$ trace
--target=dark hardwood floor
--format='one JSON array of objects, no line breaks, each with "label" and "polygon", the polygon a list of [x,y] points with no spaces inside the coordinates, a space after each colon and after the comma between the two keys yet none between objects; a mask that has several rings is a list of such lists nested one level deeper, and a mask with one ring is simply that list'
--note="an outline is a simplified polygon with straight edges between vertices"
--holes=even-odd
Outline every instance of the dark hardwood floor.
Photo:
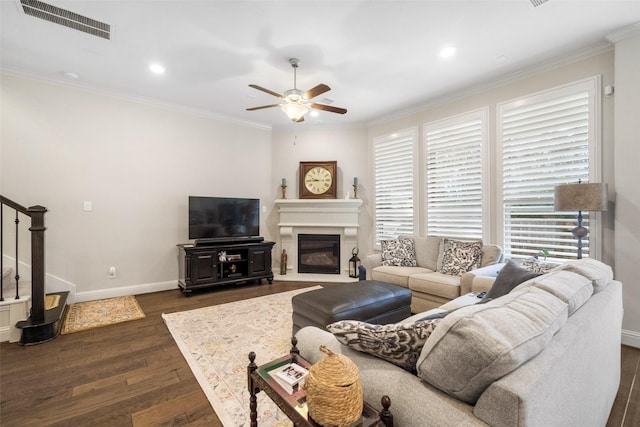
[{"label": "dark hardwood floor", "polygon": [[[186,298],[178,290],[139,295],[138,300],[146,315],[144,319],[98,329],[61,336],[48,343],[28,347],[6,343],[0,344],[0,426],[222,426],[163,322],[160,314],[187,310],[317,285],[317,283],[275,282],[271,285],[259,284],[225,288],[214,291],[194,293],[192,297]],[[636,380],[640,363],[640,349],[622,346],[622,378],[620,388],[607,426],[640,426],[640,385]]]}]

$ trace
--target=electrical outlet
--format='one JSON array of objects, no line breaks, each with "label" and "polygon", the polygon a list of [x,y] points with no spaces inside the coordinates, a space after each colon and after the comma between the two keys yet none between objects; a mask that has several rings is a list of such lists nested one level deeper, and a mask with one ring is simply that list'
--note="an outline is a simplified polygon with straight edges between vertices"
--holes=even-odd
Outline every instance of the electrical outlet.
[{"label": "electrical outlet", "polygon": [[116,268],[115,266],[111,266],[109,269],[108,276],[110,279],[113,279],[117,277],[117,273]]}]

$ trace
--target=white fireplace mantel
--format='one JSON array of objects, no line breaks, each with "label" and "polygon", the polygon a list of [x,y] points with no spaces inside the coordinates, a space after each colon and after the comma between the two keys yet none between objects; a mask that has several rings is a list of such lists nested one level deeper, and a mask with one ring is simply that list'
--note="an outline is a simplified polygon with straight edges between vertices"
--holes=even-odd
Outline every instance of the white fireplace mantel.
[{"label": "white fireplace mantel", "polygon": [[[348,281],[348,261],[351,257],[351,250],[357,246],[360,207],[363,201],[359,199],[277,199],[275,203],[279,213],[279,237],[280,249],[286,250],[288,256],[287,275],[276,277],[282,280],[303,280]],[[340,234],[340,275],[322,274],[310,274],[298,273],[297,247],[298,241],[298,234]]]}]

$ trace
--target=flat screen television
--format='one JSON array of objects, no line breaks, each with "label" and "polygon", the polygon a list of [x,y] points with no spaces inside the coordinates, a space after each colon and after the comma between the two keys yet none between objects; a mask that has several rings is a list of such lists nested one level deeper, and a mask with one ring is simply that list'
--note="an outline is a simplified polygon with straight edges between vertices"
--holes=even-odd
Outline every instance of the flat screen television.
[{"label": "flat screen television", "polygon": [[239,238],[259,236],[260,199],[212,197],[189,196],[189,239],[203,240],[208,239]]}]

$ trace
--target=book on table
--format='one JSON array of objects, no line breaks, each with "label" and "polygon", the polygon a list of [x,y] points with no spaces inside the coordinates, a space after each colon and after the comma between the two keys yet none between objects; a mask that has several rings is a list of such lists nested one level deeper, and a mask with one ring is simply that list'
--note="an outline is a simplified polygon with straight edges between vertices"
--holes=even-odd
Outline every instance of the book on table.
[{"label": "book on table", "polygon": [[286,391],[291,394],[298,390],[303,383],[308,374],[308,370],[293,362],[274,369],[268,372],[271,377]]}]

